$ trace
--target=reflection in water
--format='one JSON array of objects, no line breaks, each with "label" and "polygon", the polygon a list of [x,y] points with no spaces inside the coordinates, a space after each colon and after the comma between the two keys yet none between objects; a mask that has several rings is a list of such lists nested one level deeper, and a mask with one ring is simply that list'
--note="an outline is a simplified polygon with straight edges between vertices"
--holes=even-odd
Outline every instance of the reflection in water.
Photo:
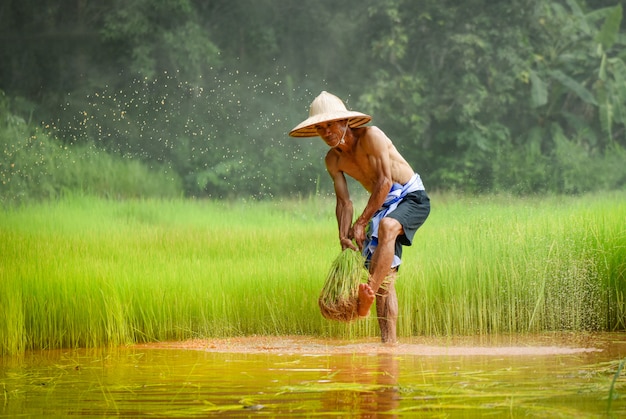
[{"label": "reflection in water", "polygon": [[398,369],[399,359],[390,354],[379,354],[378,359],[377,384],[381,386],[379,389],[375,390],[373,394],[371,406],[365,410],[369,413],[363,413],[361,417],[366,418],[374,418],[378,416],[378,413],[385,413],[385,417],[395,418],[398,415],[387,413],[396,411],[399,406]]},{"label": "reflection in water", "polygon": [[[626,415],[626,377],[616,374],[620,360],[626,357],[626,335],[603,335],[604,341],[595,341],[602,351],[576,354],[492,356],[476,355],[472,356],[446,355],[446,348],[442,347],[441,355],[428,356],[402,353],[292,353],[213,353],[200,350],[132,348],[106,351],[85,350],[33,352],[19,358],[0,358],[0,416],[32,415],[37,416],[130,416],[191,417],[196,416],[237,417],[262,416],[305,417],[344,412],[351,417],[370,418],[378,417],[393,418],[408,417],[418,414],[422,417],[458,416],[463,417],[479,416],[485,413],[507,416],[551,416],[617,417]],[[607,399],[612,384],[614,389],[609,415]]]},{"label": "reflection in water", "polygon": [[350,369],[342,370],[337,369],[332,382],[327,386],[326,390],[320,393],[323,397],[322,401],[323,410],[329,412],[342,412],[351,413],[353,417],[368,419],[378,417],[379,414],[383,414],[385,418],[396,418],[400,400],[398,379],[399,363],[399,358],[393,354],[384,353],[382,354],[358,357],[348,357],[343,362],[334,364],[338,369],[350,364]]}]

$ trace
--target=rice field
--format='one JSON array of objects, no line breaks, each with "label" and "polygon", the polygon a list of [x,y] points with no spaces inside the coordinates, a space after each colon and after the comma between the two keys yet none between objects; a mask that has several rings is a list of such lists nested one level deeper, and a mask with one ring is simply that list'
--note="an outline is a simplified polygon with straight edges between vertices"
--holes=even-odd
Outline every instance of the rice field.
[{"label": "rice field", "polygon": [[[334,200],[326,197],[286,201],[257,202],[251,201],[226,202],[181,200],[109,200],[87,197],[68,197],[61,200],[3,209],[0,218],[0,355],[15,354],[32,349],[116,346],[121,344],[194,338],[252,335],[305,335],[346,338],[378,335],[376,318],[346,324],[322,318],[317,301],[330,266],[340,252],[334,216]],[[398,337],[569,331],[609,331],[626,329],[626,192],[570,197],[537,198],[432,196],[432,213],[425,225],[418,231],[413,247],[406,248],[397,283],[400,311]]]}]

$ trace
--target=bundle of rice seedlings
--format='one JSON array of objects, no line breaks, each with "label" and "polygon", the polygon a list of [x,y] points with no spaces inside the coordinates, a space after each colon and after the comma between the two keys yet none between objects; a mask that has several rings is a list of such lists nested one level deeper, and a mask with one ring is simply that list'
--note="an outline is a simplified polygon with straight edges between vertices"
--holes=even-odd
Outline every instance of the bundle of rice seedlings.
[{"label": "bundle of rice seedlings", "polygon": [[364,265],[364,258],[360,252],[347,248],[340,253],[340,254],[333,262],[322,289],[318,302],[322,315],[326,318],[332,320],[347,322],[357,319],[358,290],[359,284],[368,280],[368,272]]}]

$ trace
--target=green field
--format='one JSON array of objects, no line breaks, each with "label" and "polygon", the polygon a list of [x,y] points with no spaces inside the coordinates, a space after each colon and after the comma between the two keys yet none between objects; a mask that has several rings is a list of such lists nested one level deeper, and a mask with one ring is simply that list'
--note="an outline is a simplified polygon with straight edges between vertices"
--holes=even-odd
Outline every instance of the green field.
[{"label": "green field", "polygon": [[[0,354],[13,354],[36,348],[89,347],[200,337],[300,334],[320,336],[355,337],[378,335],[375,317],[351,324],[329,322],[321,316],[316,302],[331,264],[339,252],[333,199],[320,197],[303,200],[258,202],[230,202],[179,200],[114,200],[80,197],[1,210],[0,229]],[[567,330],[626,330],[626,192],[572,197],[531,198],[432,196],[431,216],[416,236],[414,246],[406,249],[397,284],[400,309],[398,337],[421,335],[459,335]]]}]

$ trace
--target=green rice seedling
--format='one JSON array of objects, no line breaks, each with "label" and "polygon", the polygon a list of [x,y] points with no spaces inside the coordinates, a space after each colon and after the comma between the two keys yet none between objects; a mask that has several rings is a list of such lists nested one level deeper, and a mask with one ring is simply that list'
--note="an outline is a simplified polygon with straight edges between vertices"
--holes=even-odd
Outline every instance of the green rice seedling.
[{"label": "green rice seedling", "polygon": [[435,197],[434,202],[441,201],[415,239],[414,246],[407,249],[397,284],[400,314],[399,335],[440,335],[532,332],[562,330],[623,330],[626,234],[623,222],[626,212],[623,194],[614,193],[580,197],[509,198],[489,197],[466,198],[445,202],[445,197]]},{"label": "green rice seedling", "polygon": [[[58,200],[4,208],[0,214],[0,356],[31,349],[102,346],[203,337],[226,337],[244,335],[309,335],[322,337],[357,338],[376,335],[378,329],[375,317],[357,322],[328,321],[320,312],[319,299],[330,261],[337,257],[336,224],[333,211],[334,200],[321,197],[306,201],[226,202],[194,200],[109,200],[83,196],[68,196]],[[415,237],[414,246],[406,248],[396,284],[399,306],[398,337],[421,335],[455,335],[533,332],[560,330],[626,330],[626,241],[624,192],[576,197],[542,198],[463,197],[433,196],[433,214]],[[363,272],[362,261],[354,264]]]},{"label": "green rice seedling", "polygon": [[357,310],[358,306],[358,288],[360,283],[367,282],[369,274],[364,265],[364,257],[358,252],[348,248],[340,253],[335,259],[327,276],[318,301],[322,315],[327,319],[348,322],[358,318]]}]

